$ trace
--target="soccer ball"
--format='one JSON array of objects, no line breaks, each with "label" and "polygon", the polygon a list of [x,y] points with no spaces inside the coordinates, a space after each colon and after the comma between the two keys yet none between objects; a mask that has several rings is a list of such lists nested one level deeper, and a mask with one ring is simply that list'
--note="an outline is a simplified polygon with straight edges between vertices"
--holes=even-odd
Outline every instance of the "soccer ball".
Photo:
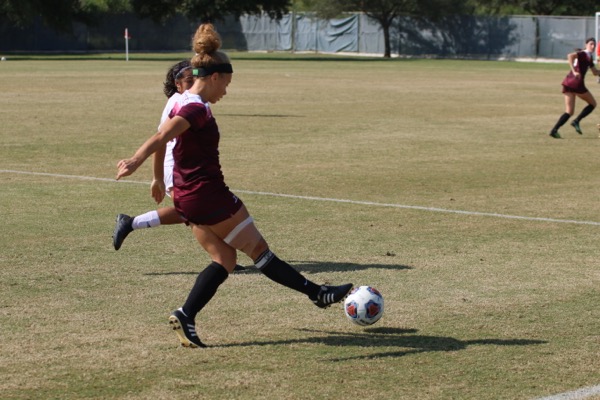
[{"label": "soccer ball", "polygon": [[374,288],[369,286],[360,286],[354,288],[346,298],[344,304],[344,310],[347,317],[353,322],[358,325],[364,326],[374,324],[382,317],[384,310],[384,299],[380,292]]}]

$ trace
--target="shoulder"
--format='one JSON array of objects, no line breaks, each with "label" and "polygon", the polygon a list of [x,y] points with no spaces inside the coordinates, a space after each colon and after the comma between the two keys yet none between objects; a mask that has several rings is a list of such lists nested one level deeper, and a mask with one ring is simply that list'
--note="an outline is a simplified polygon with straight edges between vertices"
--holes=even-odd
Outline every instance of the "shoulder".
[{"label": "shoulder", "polygon": [[181,94],[179,93],[175,93],[169,98],[166,104],[166,108],[172,109],[175,104],[177,104],[181,96]]},{"label": "shoulder", "polygon": [[204,103],[200,102],[191,102],[181,106],[175,114],[187,120],[190,124],[193,129],[197,129],[203,127],[212,117],[210,110]]},{"label": "shoulder", "polygon": [[204,104],[200,96],[196,94],[185,91],[185,92],[179,95],[179,103],[183,105],[190,104]]}]

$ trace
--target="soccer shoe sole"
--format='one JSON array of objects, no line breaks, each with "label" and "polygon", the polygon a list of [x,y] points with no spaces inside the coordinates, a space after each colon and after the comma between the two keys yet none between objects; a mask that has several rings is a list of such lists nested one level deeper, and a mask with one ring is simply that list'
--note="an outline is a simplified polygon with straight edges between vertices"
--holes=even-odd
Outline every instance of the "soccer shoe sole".
[{"label": "soccer shoe sole", "polygon": [[121,229],[123,224],[122,220],[127,218],[131,219],[132,218],[124,214],[119,214],[116,218],[116,223],[115,227],[113,231],[113,237],[112,235],[113,245],[114,249],[118,251],[121,247],[125,239],[134,229],[126,230],[128,229]]},{"label": "soccer shoe sole", "polygon": [[182,346],[185,347],[196,348],[201,347],[189,340],[185,335],[183,331],[182,325],[179,319],[175,316],[171,315],[169,318],[169,324],[174,331],[177,335],[180,341]]}]

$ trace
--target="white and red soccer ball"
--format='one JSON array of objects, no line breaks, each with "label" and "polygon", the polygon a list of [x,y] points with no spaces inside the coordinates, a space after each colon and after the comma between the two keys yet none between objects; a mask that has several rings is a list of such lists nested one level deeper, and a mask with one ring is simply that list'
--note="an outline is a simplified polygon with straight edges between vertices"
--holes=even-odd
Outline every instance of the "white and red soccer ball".
[{"label": "white and red soccer ball", "polygon": [[374,324],[380,319],[384,311],[384,299],[380,292],[374,288],[369,286],[360,286],[352,289],[352,290],[346,298],[344,302],[344,310],[347,317],[349,319],[357,325],[365,326]]}]

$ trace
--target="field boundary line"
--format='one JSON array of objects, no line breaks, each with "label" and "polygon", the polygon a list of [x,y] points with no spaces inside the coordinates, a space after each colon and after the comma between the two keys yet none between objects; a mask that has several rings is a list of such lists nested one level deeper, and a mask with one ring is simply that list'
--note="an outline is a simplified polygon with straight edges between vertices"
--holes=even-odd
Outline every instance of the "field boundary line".
[{"label": "field boundary line", "polygon": [[[237,189],[232,189],[233,192],[255,195],[297,199],[304,200],[341,203],[359,205],[416,210],[432,212],[459,214],[473,216],[479,216],[530,221],[584,225],[600,226],[600,222],[595,221],[575,220],[522,216],[506,214],[460,210],[447,209],[443,208],[385,203],[344,199],[297,195]],[[6,173],[53,177],[60,178],[123,183],[149,185],[149,182],[126,180],[115,181],[115,179],[51,173],[11,170],[0,169],[0,173]]]},{"label": "field boundary line", "polygon": [[537,400],[582,400],[589,397],[600,394],[600,385],[596,385],[598,386],[593,386],[581,388],[576,390],[562,393],[545,397],[534,399]]}]

